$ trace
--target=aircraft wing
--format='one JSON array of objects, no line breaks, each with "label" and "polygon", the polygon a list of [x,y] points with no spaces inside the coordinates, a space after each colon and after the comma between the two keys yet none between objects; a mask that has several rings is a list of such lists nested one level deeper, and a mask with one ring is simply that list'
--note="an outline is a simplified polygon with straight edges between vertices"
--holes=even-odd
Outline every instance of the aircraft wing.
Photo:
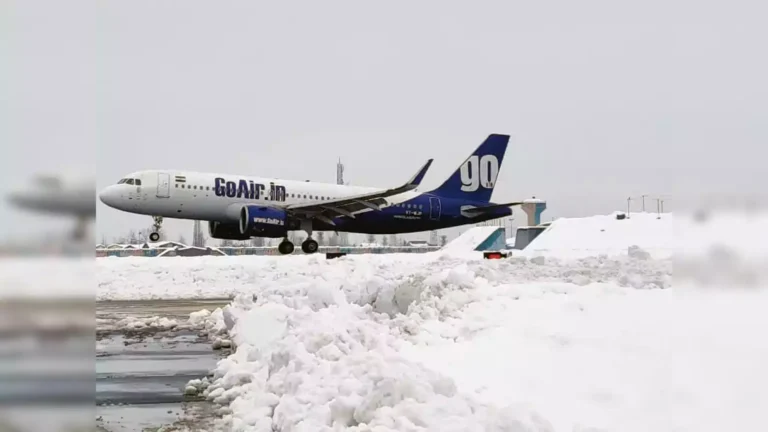
[{"label": "aircraft wing", "polygon": [[288,212],[298,216],[315,217],[328,223],[332,224],[332,218],[339,216],[345,216],[354,218],[354,213],[365,209],[379,210],[381,205],[387,204],[385,198],[413,190],[419,186],[434,159],[429,159],[414,176],[401,186],[376,192],[332,200],[302,204],[293,204],[282,208]]}]

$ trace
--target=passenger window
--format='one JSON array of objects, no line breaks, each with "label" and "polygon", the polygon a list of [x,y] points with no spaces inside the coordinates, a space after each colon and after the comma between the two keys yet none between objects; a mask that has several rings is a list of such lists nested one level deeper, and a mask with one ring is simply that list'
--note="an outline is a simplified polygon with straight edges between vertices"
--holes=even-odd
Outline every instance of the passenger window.
[{"label": "passenger window", "polygon": [[177,184],[174,186],[177,188],[180,186]]},{"label": "passenger window", "polygon": [[206,186],[206,190],[210,190],[210,186]]},{"label": "passenger window", "polygon": [[184,184],[182,184],[181,188],[182,186],[182,188],[186,188]]}]

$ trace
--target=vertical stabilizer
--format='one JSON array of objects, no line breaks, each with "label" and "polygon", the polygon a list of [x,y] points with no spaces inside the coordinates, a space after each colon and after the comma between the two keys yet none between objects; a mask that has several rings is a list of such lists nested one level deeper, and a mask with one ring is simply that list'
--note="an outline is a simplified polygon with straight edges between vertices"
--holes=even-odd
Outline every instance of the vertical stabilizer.
[{"label": "vertical stabilizer", "polygon": [[441,186],[430,193],[441,197],[463,199],[476,202],[489,202],[494,189],[509,141],[509,135],[491,134],[460,166]]}]

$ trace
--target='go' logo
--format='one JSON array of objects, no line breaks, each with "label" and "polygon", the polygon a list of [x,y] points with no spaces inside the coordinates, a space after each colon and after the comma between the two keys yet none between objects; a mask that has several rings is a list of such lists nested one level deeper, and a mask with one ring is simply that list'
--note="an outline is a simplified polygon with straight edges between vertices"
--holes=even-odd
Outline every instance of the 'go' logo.
[{"label": "'go' logo", "polygon": [[477,191],[479,187],[488,188],[493,188],[499,169],[499,163],[497,157],[492,154],[485,154],[481,158],[477,155],[473,155],[460,167],[460,174],[462,185],[461,190],[467,192],[472,192]]}]

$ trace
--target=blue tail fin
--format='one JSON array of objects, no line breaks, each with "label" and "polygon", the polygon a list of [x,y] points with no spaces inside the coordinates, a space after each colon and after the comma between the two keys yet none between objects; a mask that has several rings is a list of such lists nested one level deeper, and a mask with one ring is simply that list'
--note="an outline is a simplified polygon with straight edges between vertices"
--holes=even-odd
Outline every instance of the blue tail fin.
[{"label": "blue tail fin", "polygon": [[510,137],[507,135],[491,134],[461,165],[441,186],[430,193],[445,198],[456,198],[479,202],[489,202],[501,167]]}]

